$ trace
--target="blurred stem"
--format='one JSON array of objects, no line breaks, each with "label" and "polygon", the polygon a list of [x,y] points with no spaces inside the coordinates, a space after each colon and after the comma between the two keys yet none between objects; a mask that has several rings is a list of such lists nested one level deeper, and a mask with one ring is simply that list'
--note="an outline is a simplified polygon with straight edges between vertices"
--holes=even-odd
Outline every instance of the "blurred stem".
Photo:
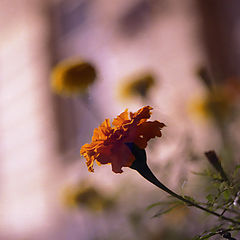
[{"label": "blurred stem", "polygon": [[218,157],[215,152],[215,151],[212,150],[212,151],[205,152],[205,155],[212,166],[219,172],[221,176],[224,181],[228,182],[229,185],[230,183],[230,182],[225,172],[222,167],[221,163]]},{"label": "blurred stem", "polygon": [[216,212],[212,211],[207,208],[201,206],[197,204],[197,203],[183,197],[174,192],[161,183],[154,175],[146,163],[141,162],[141,164],[134,164],[130,167],[138,171],[140,175],[141,175],[150,182],[162,190],[166,192],[172,196],[176,198],[190,206],[193,206],[204,211],[208,213],[216,216],[224,220],[231,222],[235,224],[240,224],[240,222],[236,220],[223,216],[220,214]]}]

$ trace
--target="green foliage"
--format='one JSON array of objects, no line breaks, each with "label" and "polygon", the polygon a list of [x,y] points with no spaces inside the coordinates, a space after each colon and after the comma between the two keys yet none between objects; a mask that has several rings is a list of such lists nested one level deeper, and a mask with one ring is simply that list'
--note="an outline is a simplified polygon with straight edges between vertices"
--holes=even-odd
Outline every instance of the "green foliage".
[{"label": "green foliage", "polygon": [[235,169],[232,175],[233,179],[237,177],[237,173],[238,175],[240,170],[240,165],[237,165],[235,168]]},{"label": "green foliage", "polygon": [[[217,226],[207,231],[206,231],[199,236],[195,236],[192,240],[203,240],[212,239],[210,238],[216,235],[220,235],[224,237],[225,238],[229,239],[236,240],[235,238],[228,238],[231,237],[232,233],[237,232],[240,230],[240,227],[235,227],[230,225],[226,228],[222,228],[223,225],[221,224]],[[230,237],[225,237],[228,236]]]},{"label": "green foliage", "polygon": [[156,203],[150,205],[145,209],[148,210],[149,210],[155,207],[160,206],[161,206],[160,210],[158,210],[156,214],[153,215],[153,218],[162,216],[163,215],[168,213],[174,209],[184,204],[181,201],[177,200],[172,201],[172,200],[170,201],[160,201]]},{"label": "green foliage", "polygon": [[[235,232],[240,230],[240,175],[239,173],[240,169],[240,165],[237,165],[234,169],[232,173],[226,173],[223,168],[219,172],[217,168],[210,169],[206,169],[201,172],[193,172],[194,174],[204,178],[205,181],[207,181],[207,193],[205,197],[206,201],[200,203],[191,196],[183,195],[183,199],[187,201],[181,203],[191,207],[196,207],[201,209],[211,214],[214,213],[215,217],[218,217],[218,224],[209,230],[204,232],[199,235],[194,237],[192,240],[203,240],[212,239],[213,236],[217,235],[221,236],[225,239],[234,239],[231,234]],[[160,207],[160,209],[153,217],[158,217],[168,213],[181,204],[180,200],[176,201],[163,201],[155,203],[151,205],[147,208],[148,210],[154,207]]]},{"label": "green foliage", "polygon": [[[182,196],[185,197],[183,198],[193,203],[196,203],[197,205],[197,201],[194,199],[192,199],[194,198],[186,195]],[[194,204],[187,204],[188,206],[192,206]]]},{"label": "green foliage", "polygon": [[[240,188],[239,175],[240,165],[237,165],[234,170],[229,181],[222,181],[221,176],[208,170],[204,171],[203,173],[197,174],[204,177],[208,177],[212,186],[214,190],[211,193],[207,194],[206,198],[207,202],[202,204],[207,205],[208,209],[222,211],[222,215],[228,214],[234,219],[240,219],[240,208],[237,209],[233,206],[238,196]],[[237,223],[232,225],[228,225],[224,231],[222,228],[223,224],[217,226],[203,233],[199,236],[197,236],[192,240],[198,240],[211,239],[212,236],[218,235],[227,236],[231,236],[231,231],[238,231],[240,228],[240,222],[238,225]],[[230,238],[233,239],[235,238]]]},{"label": "green foliage", "polygon": [[160,201],[152,204],[147,207],[146,210],[149,210],[157,206],[170,205],[175,204],[173,205],[178,204],[180,205],[181,204],[183,204],[183,203],[177,200],[173,200],[175,201]]},{"label": "green foliage", "polygon": [[168,213],[180,205],[178,204],[176,204],[166,209],[162,209],[157,212],[153,217],[154,218],[155,217],[159,217],[163,215]]}]

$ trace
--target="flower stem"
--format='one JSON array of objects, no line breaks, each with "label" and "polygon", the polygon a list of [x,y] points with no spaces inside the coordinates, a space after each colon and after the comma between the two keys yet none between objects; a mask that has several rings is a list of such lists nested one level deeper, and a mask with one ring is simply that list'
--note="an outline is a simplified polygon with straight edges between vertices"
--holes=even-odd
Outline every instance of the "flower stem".
[{"label": "flower stem", "polygon": [[134,166],[130,167],[138,171],[140,175],[141,175],[150,182],[162,190],[166,192],[172,196],[182,201],[191,206],[193,206],[218,217],[224,220],[231,222],[235,224],[240,224],[240,222],[236,220],[226,217],[216,212],[212,211],[207,208],[201,206],[194,202],[179,195],[168,188],[164,185],[157,179],[149,168],[147,164],[146,163],[144,164],[138,165],[137,168],[134,168]]},{"label": "flower stem", "polygon": [[129,148],[135,157],[137,159],[132,163],[133,164],[129,167],[135,170],[147,180],[172,196],[184,202],[189,206],[193,206],[204,211],[208,213],[216,216],[224,220],[231,222],[235,224],[240,224],[240,221],[239,221],[223,216],[223,214],[220,214],[202,206],[191,200],[183,197],[174,192],[168,188],[158,180],[149,168],[147,164],[147,160],[146,153],[145,149],[141,149],[136,145],[133,143],[126,143],[126,144]]}]

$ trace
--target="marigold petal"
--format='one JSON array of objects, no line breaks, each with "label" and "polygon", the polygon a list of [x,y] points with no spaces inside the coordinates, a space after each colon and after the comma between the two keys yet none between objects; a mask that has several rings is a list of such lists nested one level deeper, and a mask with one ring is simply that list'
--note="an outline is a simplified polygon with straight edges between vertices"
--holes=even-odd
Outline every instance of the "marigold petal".
[{"label": "marigold petal", "polygon": [[110,158],[112,154],[111,149],[109,146],[103,146],[98,149],[99,154],[96,157],[96,161],[97,159],[98,163],[102,164],[106,164],[111,163]]},{"label": "marigold petal", "polygon": [[86,164],[88,168],[89,173],[90,172],[94,172],[93,166],[94,160],[91,158],[87,158]]},{"label": "marigold petal", "polygon": [[108,136],[112,131],[111,124],[110,126],[110,121],[109,119],[105,119],[105,120],[99,127],[94,129],[92,140],[93,142],[95,141],[102,140],[106,140]]},{"label": "marigold petal", "polygon": [[[123,143],[119,143],[121,144],[117,144],[113,145],[113,147],[106,146],[102,146],[98,149],[98,153],[99,153],[95,158],[97,162],[99,165],[104,164],[110,164],[110,162],[112,166],[112,170],[116,173],[120,173],[123,172],[122,169],[122,167],[130,167],[135,159],[128,147]],[[91,161],[87,161],[89,162],[89,167],[93,165],[90,165]]]},{"label": "marigold petal", "polygon": [[112,151],[113,151],[113,155],[112,153],[111,157],[112,171],[116,173],[122,173],[122,167],[130,167],[135,159],[134,155],[133,155],[128,147],[124,144],[120,145],[122,146],[115,147]]},{"label": "marigold petal", "polygon": [[142,149],[146,148],[147,144],[147,143],[151,138],[160,137],[162,136],[161,130],[165,125],[162,123],[158,121],[153,121],[155,122],[149,121],[147,122],[145,122],[139,126],[138,127],[136,131],[134,142],[138,147]]},{"label": "marigold petal", "polygon": [[103,143],[103,141],[99,141],[97,142],[93,142],[89,144],[88,143],[83,145],[81,148],[80,153],[82,156],[84,153],[91,154],[91,152],[94,152],[97,147]]},{"label": "marigold petal", "polygon": [[93,169],[93,164],[97,154],[97,149],[100,148],[101,145],[103,141],[98,141],[100,142],[93,142],[90,144],[86,144],[81,147],[80,154],[84,156],[86,160],[86,164],[88,168],[89,171],[91,172],[95,171]]},{"label": "marigold petal", "polygon": [[141,109],[134,113],[130,112],[130,118],[135,120],[135,121],[139,122],[143,119],[146,120],[150,118],[151,116],[151,111],[153,108],[149,106],[146,106],[142,108]]},{"label": "marigold petal", "polygon": [[109,119],[105,119],[105,120],[100,126],[101,132],[106,136],[107,136],[112,132],[112,128],[110,124],[110,120]]},{"label": "marigold petal", "polygon": [[113,126],[118,127],[122,125],[130,120],[129,117],[128,109],[127,109],[119,115],[118,115],[116,119],[115,117],[112,123]]}]

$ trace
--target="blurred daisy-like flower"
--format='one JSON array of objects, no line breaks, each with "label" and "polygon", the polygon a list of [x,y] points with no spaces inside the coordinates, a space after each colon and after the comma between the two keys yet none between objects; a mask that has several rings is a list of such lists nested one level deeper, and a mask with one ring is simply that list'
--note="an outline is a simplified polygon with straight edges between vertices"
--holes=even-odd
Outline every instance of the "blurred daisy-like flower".
[{"label": "blurred daisy-like flower", "polygon": [[240,83],[233,79],[228,80],[222,84],[217,86],[213,89],[211,91],[207,91],[203,97],[196,99],[193,100],[190,105],[190,111],[196,115],[200,116],[204,118],[211,118],[220,121],[227,119],[234,114],[236,108],[235,108],[239,102],[240,92]]},{"label": "blurred daisy-like flower", "polygon": [[154,77],[151,73],[143,73],[127,78],[129,79],[126,79],[124,84],[121,85],[120,90],[120,96],[123,98],[129,98],[137,96],[141,96],[143,98],[147,97],[148,94],[150,89],[156,84],[156,81]]},{"label": "blurred daisy-like flower", "polygon": [[128,145],[130,144],[134,144],[140,149],[145,149],[148,141],[152,138],[156,137],[161,137],[161,130],[165,125],[158,121],[148,121],[151,115],[152,108],[150,106],[146,106],[134,113],[130,112],[130,114],[127,109],[113,120],[112,124],[113,126],[110,125],[110,120],[106,119],[99,127],[95,129],[93,135],[91,143],[83,145],[79,153],[86,158],[86,163],[89,171],[93,173],[93,164],[95,160],[99,165],[104,164],[112,164],[112,171],[116,173],[122,173],[122,167],[131,167],[136,158],[131,151]]},{"label": "blurred daisy-like flower", "polygon": [[200,116],[204,118],[215,118],[222,119],[228,116],[231,109],[231,104],[229,100],[221,92],[217,91],[218,92],[210,93],[212,92],[207,93],[204,97],[198,99],[194,99],[191,103],[190,109],[195,115]]},{"label": "blurred daisy-like flower", "polygon": [[79,60],[65,60],[56,65],[52,71],[51,78],[51,84],[53,91],[54,91],[59,94],[69,96],[67,95],[71,95],[80,94],[86,92],[89,86],[95,81],[96,77],[96,71],[93,65],[87,62]]},{"label": "blurred daisy-like flower", "polygon": [[81,184],[73,186],[64,189],[63,196],[64,205],[68,207],[74,208],[77,207],[84,207],[91,211],[95,212],[96,211],[100,211],[110,209],[114,204],[114,200],[102,194],[101,193],[100,191],[95,188],[91,186],[86,186]]}]

